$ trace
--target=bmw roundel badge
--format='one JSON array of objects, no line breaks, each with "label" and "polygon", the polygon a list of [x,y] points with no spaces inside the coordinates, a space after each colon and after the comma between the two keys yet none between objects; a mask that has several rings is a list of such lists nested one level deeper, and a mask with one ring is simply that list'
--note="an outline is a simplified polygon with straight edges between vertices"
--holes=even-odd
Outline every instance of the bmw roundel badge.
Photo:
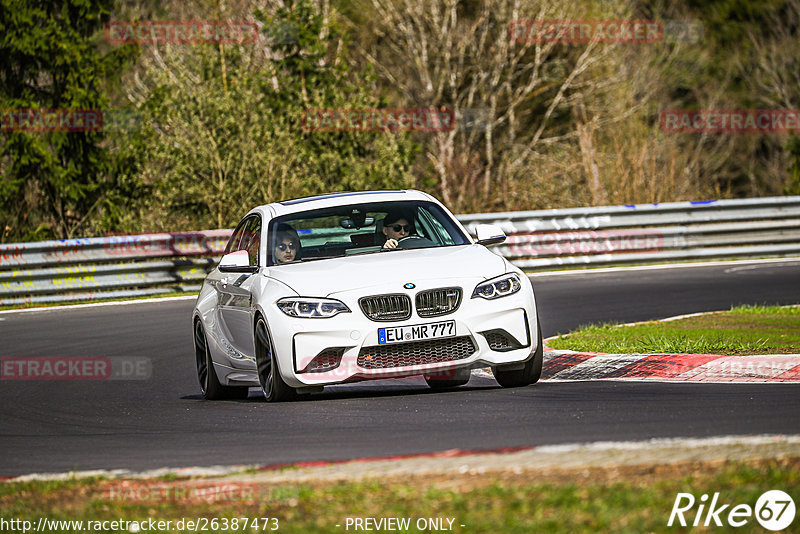
[{"label": "bmw roundel badge", "polygon": [[411,283],[407,283],[402,286],[406,289],[413,289],[416,287],[415,284]]}]

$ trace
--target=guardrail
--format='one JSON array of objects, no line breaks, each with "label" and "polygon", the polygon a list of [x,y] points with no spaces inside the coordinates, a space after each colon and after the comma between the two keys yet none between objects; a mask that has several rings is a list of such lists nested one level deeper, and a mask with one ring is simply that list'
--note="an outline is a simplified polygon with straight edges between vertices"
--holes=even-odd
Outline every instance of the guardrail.
[{"label": "guardrail", "polygon": [[[542,270],[562,266],[589,266],[637,264],[703,259],[790,256],[800,255],[800,197],[774,197],[757,199],[709,201],[459,215],[458,219],[471,231],[476,224],[497,224],[508,234],[508,241],[492,249],[525,270]],[[231,230],[214,230],[198,232],[103,237],[0,245],[0,305],[140,296],[177,291],[194,292],[223,251]]]},{"label": "guardrail", "polygon": [[196,292],[206,275],[213,268],[224,249],[232,230],[215,230],[198,232],[100,237],[0,245],[0,305],[7,305],[142,296],[179,291]]},{"label": "guardrail", "polygon": [[459,216],[459,220],[469,228],[479,223],[499,225],[509,236],[505,243],[494,250],[525,270],[550,269],[557,266],[589,266],[649,263],[720,258],[766,257],[800,255],[800,196],[751,199],[669,203],[481,214]]}]

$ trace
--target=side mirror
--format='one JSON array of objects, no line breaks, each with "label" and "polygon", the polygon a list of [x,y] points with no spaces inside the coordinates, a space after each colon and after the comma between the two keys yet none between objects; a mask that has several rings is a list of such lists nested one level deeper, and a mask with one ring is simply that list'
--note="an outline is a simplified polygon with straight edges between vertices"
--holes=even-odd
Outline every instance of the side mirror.
[{"label": "side mirror", "polygon": [[222,257],[218,267],[221,272],[244,273],[254,273],[258,270],[258,266],[253,266],[249,265],[249,256],[248,252],[244,250],[237,251],[227,254]]},{"label": "side mirror", "polygon": [[484,224],[479,224],[475,226],[475,230],[478,244],[485,245],[499,244],[506,240],[506,236],[502,229],[498,225]]}]

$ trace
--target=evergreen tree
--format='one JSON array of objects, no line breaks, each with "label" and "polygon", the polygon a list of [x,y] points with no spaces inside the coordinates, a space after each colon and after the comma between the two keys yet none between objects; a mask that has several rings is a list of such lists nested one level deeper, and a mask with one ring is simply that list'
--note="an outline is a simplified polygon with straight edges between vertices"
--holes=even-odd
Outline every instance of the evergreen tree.
[{"label": "evergreen tree", "polygon": [[67,238],[79,234],[87,221],[101,206],[108,190],[114,187],[108,150],[103,144],[105,134],[102,127],[85,131],[34,131],[19,128],[10,123],[12,111],[25,109],[90,110],[102,111],[108,109],[108,101],[103,92],[103,83],[114,78],[135,51],[133,47],[123,47],[104,54],[99,49],[102,27],[110,12],[111,0],[68,0],[28,1],[0,0],[0,104],[5,120],[0,138],[0,223],[5,228],[4,240],[39,239],[50,237]]}]

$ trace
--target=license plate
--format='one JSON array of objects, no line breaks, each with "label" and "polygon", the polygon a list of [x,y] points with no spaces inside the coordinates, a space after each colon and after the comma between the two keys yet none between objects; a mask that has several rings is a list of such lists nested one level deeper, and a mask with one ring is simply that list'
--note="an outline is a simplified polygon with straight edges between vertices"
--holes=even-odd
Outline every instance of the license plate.
[{"label": "license plate", "polygon": [[384,344],[443,338],[455,336],[456,332],[455,321],[453,320],[439,322],[415,325],[381,328],[378,329],[378,344]]}]

